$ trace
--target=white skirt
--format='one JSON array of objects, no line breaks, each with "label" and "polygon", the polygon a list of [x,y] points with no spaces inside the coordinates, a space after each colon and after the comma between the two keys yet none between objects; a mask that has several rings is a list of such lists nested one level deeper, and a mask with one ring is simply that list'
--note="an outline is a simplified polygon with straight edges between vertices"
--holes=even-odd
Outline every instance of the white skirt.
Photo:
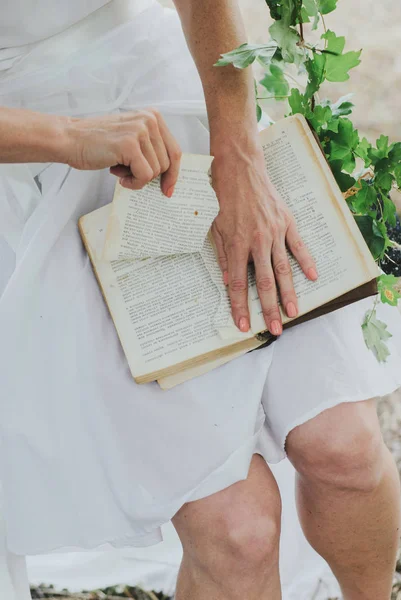
[{"label": "white skirt", "polygon": [[[363,301],[285,332],[271,347],[247,355],[165,393],[155,383],[139,386],[133,381],[77,231],[78,217],[110,201],[114,180],[107,172],[79,172],[62,165],[3,166],[0,171],[0,322],[1,391],[0,404],[1,477],[9,549],[16,554],[35,554],[62,547],[92,548],[102,544],[144,546],[161,541],[161,525],[169,521],[185,502],[208,496],[246,477],[253,453],[260,452],[271,463],[285,458],[285,440],[290,430],[330,407],[386,394],[401,386],[401,319],[397,309],[382,305],[377,311],[393,335],[389,343],[392,356],[382,365],[364,345],[360,324],[373,299]],[[55,114],[91,115],[152,105],[160,108],[185,151],[208,153],[208,136],[201,85],[185,43],[176,14],[153,5],[92,41],[81,36],[79,51],[71,52],[67,37],[34,48],[0,75],[0,105],[26,107]]]}]

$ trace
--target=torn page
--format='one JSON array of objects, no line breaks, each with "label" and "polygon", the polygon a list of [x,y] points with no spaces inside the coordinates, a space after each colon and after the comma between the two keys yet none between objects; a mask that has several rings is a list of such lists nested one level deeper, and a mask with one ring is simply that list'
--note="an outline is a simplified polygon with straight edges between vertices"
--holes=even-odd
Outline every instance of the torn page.
[{"label": "torn page", "polygon": [[183,155],[181,165],[179,178],[172,198],[167,198],[160,189],[160,178],[154,180],[141,190],[133,191],[118,186],[113,202],[112,212],[109,220],[103,257],[106,260],[158,257],[201,251],[206,235],[218,213],[219,207],[215,193],[210,184],[208,172],[212,160],[211,156],[191,155]]}]

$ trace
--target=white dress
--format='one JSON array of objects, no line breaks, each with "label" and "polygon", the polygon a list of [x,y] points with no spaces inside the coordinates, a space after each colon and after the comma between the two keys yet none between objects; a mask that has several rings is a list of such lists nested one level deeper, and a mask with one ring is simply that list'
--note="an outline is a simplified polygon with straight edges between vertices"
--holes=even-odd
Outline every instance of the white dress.
[{"label": "white dress", "polygon": [[[78,217],[110,201],[115,179],[106,172],[81,172],[54,165],[2,165],[0,169],[0,472],[9,549],[16,554],[35,554],[63,547],[93,548],[107,542],[117,547],[150,545],[161,541],[161,528],[186,501],[202,498],[246,477],[252,455],[257,451],[273,464],[285,458],[285,439],[290,430],[329,407],[385,394],[401,386],[401,320],[396,308],[380,306],[378,313],[389,324],[391,357],[381,365],[365,347],[360,324],[373,299],[368,299],[285,332],[271,347],[247,355],[166,393],[155,384],[139,386],[133,381],[77,231]],[[87,116],[153,105],[161,109],[184,151],[208,153],[208,139],[201,85],[175,13],[161,8],[154,0],[115,0],[110,3],[48,0],[8,2],[0,0],[0,104],[66,115]],[[24,14],[24,25],[18,28],[20,14]],[[7,22],[15,24],[11,38]],[[79,21],[98,6],[94,14]]]}]

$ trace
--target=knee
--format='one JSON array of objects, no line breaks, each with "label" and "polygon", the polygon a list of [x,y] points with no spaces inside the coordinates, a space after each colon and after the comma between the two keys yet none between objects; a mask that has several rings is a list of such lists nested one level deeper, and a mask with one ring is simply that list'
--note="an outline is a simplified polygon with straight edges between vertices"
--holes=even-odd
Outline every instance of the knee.
[{"label": "knee", "polygon": [[360,410],[337,411],[343,414],[344,419],[340,420],[327,418],[328,414],[316,418],[306,424],[295,429],[289,434],[287,442],[287,453],[301,478],[312,484],[321,485],[344,490],[365,493],[370,493],[376,489],[382,480],[384,468],[384,446],[376,414],[370,414],[370,418],[360,418]]},{"label": "knee", "polygon": [[278,491],[274,503],[270,495],[269,502],[262,499],[258,502],[253,498],[239,504],[226,505],[220,512],[210,512],[202,532],[196,533],[190,548],[184,546],[185,554],[190,553],[194,565],[208,573],[212,580],[231,582],[235,587],[239,581],[244,581],[250,578],[254,580],[265,576],[268,570],[277,567],[281,520],[281,501]]}]

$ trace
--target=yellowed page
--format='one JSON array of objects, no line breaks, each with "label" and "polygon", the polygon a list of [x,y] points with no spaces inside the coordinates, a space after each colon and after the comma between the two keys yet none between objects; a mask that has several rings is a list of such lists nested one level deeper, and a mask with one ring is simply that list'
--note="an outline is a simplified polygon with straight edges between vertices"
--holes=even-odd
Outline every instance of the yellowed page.
[{"label": "yellowed page", "polygon": [[114,198],[112,210],[108,225],[104,253],[104,259],[109,260],[128,258],[139,258],[156,257],[200,251],[208,231],[218,212],[218,201],[209,181],[208,171],[212,160],[210,156],[184,154],[182,158],[179,177],[172,198],[167,198],[161,191],[159,178],[155,179],[142,189],[134,191],[123,188],[118,184]]},{"label": "yellowed page", "polygon": [[[214,316],[219,303],[219,292],[209,275],[200,253],[185,254],[168,257],[128,260],[105,261],[102,257],[105,232],[111,209],[109,205],[80,218],[80,227],[114,322],[134,377],[140,379],[151,373],[164,370],[202,355],[229,347],[233,343],[222,340],[214,324]],[[250,332],[246,338],[252,339]]]},{"label": "yellowed page", "polygon": [[[307,279],[292,256],[288,256],[292,267],[295,289],[298,297],[300,316],[371,280],[378,275],[378,268],[337,185],[330,169],[305,119],[300,114],[280,121],[261,132],[260,137],[263,146],[267,170],[271,179],[295,217],[300,234],[316,261],[319,277],[318,282],[312,282]],[[256,333],[263,330],[265,326],[257,291],[253,267],[249,267],[249,300],[252,331]],[[239,338],[239,334],[226,309],[226,326],[219,329],[225,339],[235,340]],[[291,320],[283,314],[283,323]]]}]

